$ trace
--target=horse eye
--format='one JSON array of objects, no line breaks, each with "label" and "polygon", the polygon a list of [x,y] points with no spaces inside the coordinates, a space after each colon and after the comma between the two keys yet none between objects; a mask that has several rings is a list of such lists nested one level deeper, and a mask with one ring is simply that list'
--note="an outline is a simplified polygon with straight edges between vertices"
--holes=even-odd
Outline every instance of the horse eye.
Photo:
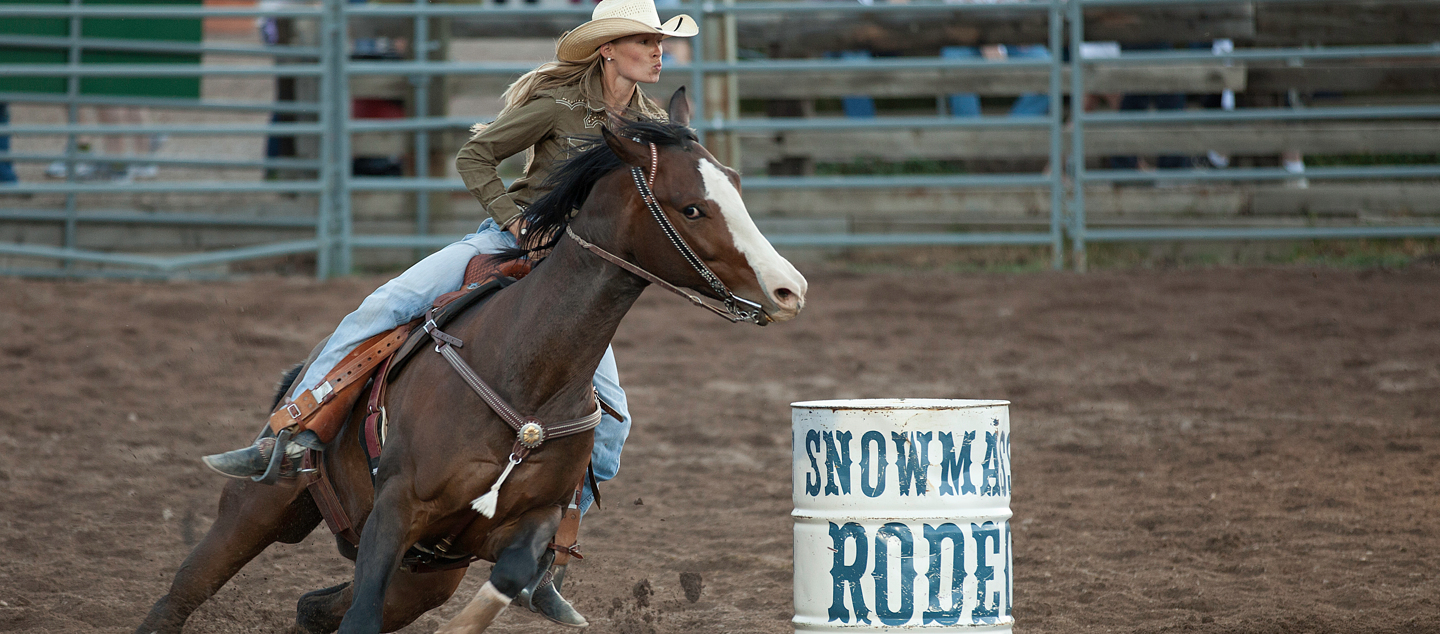
[{"label": "horse eye", "polygon": [[692,205],[685,208],[682,212],[683,216],[687,219],[692,220],[698,219],[706,215],[701,209],[694,205]]}]

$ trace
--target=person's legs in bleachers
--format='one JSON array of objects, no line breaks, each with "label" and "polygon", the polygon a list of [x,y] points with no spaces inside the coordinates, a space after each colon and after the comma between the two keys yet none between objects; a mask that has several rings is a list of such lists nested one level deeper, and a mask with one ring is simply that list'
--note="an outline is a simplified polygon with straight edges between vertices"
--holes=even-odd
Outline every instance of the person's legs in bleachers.
[{"label": "person's legs in bleachers", "polygon": [[[1049,96],[1045,93],[1026,93],[1019,96],[1009,111],[1012,116],[1043,116],[1049,114]],[[1020,45],[1006,48],[1009,59],[1032,59],[1047,60],[1051,59],[1050,51],[1045,45]]]},{"label": "person's legs in bleachers", "polygon": [[[973,117],[981,115],[979,95],[973,93],[955,93],[947,95],[946,102],[951,116],[964,117]],[[979,48],[972,46],[947,46],[940,49],[941,57],[945,59],[976,59],[982,57]]]},{"label": "person's legs in bleachers", "polygon": [[[842,106],[845,116],[855,118],[874,118],[877,113],[874,98],[863,95],[848,95],[842,97]],[[836,56],[843,60],[867,60],[872,57],[871,52],[864,50],[856,50],[852,51],[841,51]]]}]

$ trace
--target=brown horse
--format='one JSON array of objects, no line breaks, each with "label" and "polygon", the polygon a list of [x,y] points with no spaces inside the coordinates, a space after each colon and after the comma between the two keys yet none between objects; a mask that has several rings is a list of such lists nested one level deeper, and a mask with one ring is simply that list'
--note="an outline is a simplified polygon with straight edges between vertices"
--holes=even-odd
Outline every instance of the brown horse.
[{"label": "brown horse", "polygon": [[[668,282],[725,301],[731,313],[759,323],[789,320],[801,310],[807,282],[758,232],[740,198],[737,174],[721,164],[695,140],[682,88],[670,102],[670,122],[612,122],[618,134],[602,128],[602,138],[555,169],[554,190],[526,211],[532,236],[542,236],[550,253],[532,273],[444,328],[465,342],[458,354],[519,412],[550,422],[578,418],[595,410],[591,379],[621,320],[650,281],[595,254],[596,246]],[[342,504],[361,534],[358,550],[337,539],[342,554],[356,561],[354,582],[304,595],[297,606],[297,630],[304,632],[376,632],[397,630],[447,601],[463,578],[466,569],[417,573],[399,567],[406,549],[444,537],[499,478],[515,441],[515,432],[478,398],[444,359],[427,348],[412,360],[387,391],[388,435],[374,484],[356,433],[364,402],[323,455]],[[479,516],[455,540],[452,549],[495,562],[487,584],[443,632],[481,632],[537,573],[539,561],[590,458],[593,431],[548,440],[515,468],[503,486],[493,518]],[[241,480],[225,486],[215,524],[178,570],[169,593],[158,601],[136,632],[179,633],[189,615],[256,555],[275,542],[298,543],[322,520],[306,488],[292,479],[270,486]]]}]

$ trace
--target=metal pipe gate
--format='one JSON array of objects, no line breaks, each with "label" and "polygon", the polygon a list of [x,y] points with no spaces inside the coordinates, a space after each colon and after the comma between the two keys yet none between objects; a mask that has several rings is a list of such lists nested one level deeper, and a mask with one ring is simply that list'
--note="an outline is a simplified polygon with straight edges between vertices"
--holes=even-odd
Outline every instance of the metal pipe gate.
[{"label": "metal pipe gate", "polygon": [[[63,155],[0,154],[0,161],[64,161],[68,167],[65,182],[0,185],[0,194],[64,195],[63,209],[2,209],[0,220],[62,223],[61,245],[0,243],[0,254],[57,261],[56,268],[0,269],[0,273],[30,275],[164,277],[194,273],[194,268],[286,254],[315,253],[320,278],[350,273],[355,249],[388,248],[434,249],[456,238],[431,232],[428,196],[463,191],[459,178],[429,173],[430,133],[470,127],[472,118],[429,116],[429,84],[436,75],[492,75],[512,78],[530,69],[528,65],[430,60],[430,17],[495,16],[588,18],[590,7],[493,6],[414,3],[357,5],[331,0],[310,8],[264,9],[89,5],[73,0],[67,5],[0,5],[0,18],[63,17],[71,21],[69,38],[0,35],[0,45],[68,49],[69,64],[0,64],[0,76],[66,77],[66,94],[0,93],[0,101],[66,104],[67,122],[61,125],[0,125],[0,135],[64,134],[68,140]],[[857,4],[707,1],[666,8],[665,13],[687,12],[700,23],[695,62],[666,70],[689,77],[697,130],[707,140],[745,132],[887,129],[1030,128],[1047,130],[1050,172],[932,176],[746,177],[747,190],[1031,187],[1049,192],[1049,228],[1039,232],[785,234],[769,236],[776,245],[792,247],[898,245],[1049,245],[1054,269],[1064,268],[1067,235],[1075,269],[1085,269],[1087,244],[1098,241],[1307,239],[1440,236],[1440,225],[1268,228],[1106,229],[1089,226],[1083,184],[1134,181],[1274,180],[1294,177],[1282,169],[1164,170],[1149,172],[1085,168],[1086,128],[1120,123],[1211,122],[1440,117],[1440,106],[1288,109],[1246,109],[1234,112],[1084,113],[1081,98],[1071,98],[1069,135],[1065,128],[1064,94],[1085,95],[1085,68],[1110,64],[1440,56],[1440,45],[1238,50],[1221,54],[1188,51],[1128,52],[1115,57],[1087,58],[1081,52],[1085,7],[1223,4],[1238,0],[1040,0],[1001,4]],[[1003,60],[920,58],[796,60],[748,60],[726,59],[706,59],[707,37],[726,37],[726,30],[706,26],[751,13],[917,12],[994,11],[1044,11],[1048,27],[1049,60]],[[1049,111],[1047,116],[885,117],[870,119],[740,118],[708,108],[707,87],[748,73],[888,71],[981,68],[1047,68]],[[267,168],[310,171],[314,177],[265,182],[207,181],[136,183],[84,183],[75,176],[77,134],[306,135],[319,140],[319,159],[142,159],[152,163],[227,168]],[[84,17],[193,18],[260,16],[314,20],[319,26],[320,46],[232,46],[84,38],[78,25]],[[180,255],[154,256],[80,248],[77,238],[83,224],[94,223],[313,228],[314,238]],[[314,102],[217,101],[87,96],[79,91],[81,77],[259,76],[319,78],[319,96]],[[79,195],[135,192],[296,194],[314,198],[314,214],[256,217],[180,213],[158,214],[126,210],[80,211]],[[313,117],[316,122],[255,125],[155,125],[142,128],[79,124],[78,107],[108,104],[219,111],[292,113]],[[356,177],[351,172],[351,134],[384,131],[414,134],[412,177]],[[356,121],[351,115],[350,78],[369,75],[405,76],[414,90],[415,118]],[[413,19],[414,57],[403,61],[352,61],[350,20],[384,17]],[[351,194],[376,191],[407,192],[416,199],[415,233],[410,234],[355,234]],[[213,65],[80,64],[80,52],[93,49],[260,55],[305,62],[249,66]],[[1440,176],[1440,165],[1394,167],[1318,168],[1304,172],[1307,179],[1430,178]],[[138,158],[120,156],[103,160],[138,162]],[[1312,0],[1246,0],[1250,2],[1300,2]]]}]

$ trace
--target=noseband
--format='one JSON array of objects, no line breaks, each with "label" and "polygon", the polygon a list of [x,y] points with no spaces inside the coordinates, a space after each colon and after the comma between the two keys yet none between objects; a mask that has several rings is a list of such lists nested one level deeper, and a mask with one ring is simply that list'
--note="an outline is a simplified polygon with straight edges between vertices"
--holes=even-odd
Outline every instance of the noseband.
[{"label": "noseband", "polygon": [[771,319],[759,304],[735,295],[710,269],[684,240],[663,212],[653,193],[652,187],[658,168],[658,151],[653,141],[650,145],[651,167],[648,181],[642,168],[632,166],[631,173],[642,199],[670,241],[692,267],[708,284],[725,305],[723,310],[704,301],[701,297],[683,290],[636,265],[583,239],[567,225],[566,233],[582,247],[619,267],[688,299],[696,305],[707,309],[734,323],[743,321],[765,326]]}]

